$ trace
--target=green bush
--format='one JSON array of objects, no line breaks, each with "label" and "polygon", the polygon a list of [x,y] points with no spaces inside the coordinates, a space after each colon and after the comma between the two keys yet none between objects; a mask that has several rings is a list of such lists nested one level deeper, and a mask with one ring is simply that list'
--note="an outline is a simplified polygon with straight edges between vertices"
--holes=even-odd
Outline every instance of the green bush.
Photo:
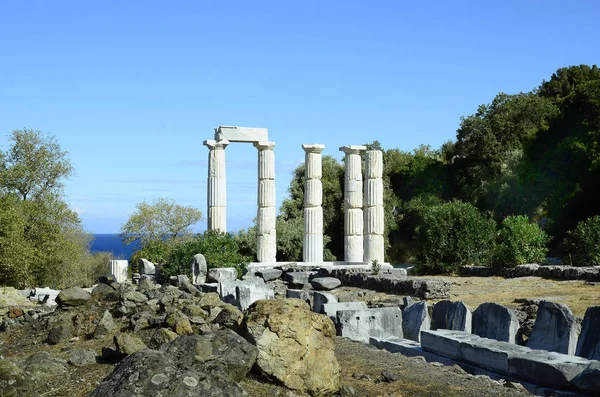
[{"label": "green bush", "polygon": [[184,274],[191,276],[190,264],[193,256],[199,253],[203,254],[206,260],[208,268],[228,267],[232,267],[236,268],[240,277],[247,263],[250,262],[250,258],[240,254],[236,236],[230,233],[225,233],[217,231],[207,231],[202,234],[198,234],[193,238],[183,242],[177,243],[171,247],[163,264],[159,273],[159,282],[167,282],[170,276]]},{"label": "green bush", "polygon": [[494,261],[494,265],[498,267],[508,268],[512,268],[517,265],[529,263],[539,263],[543,261],[548,250],[546,245],[549,241],[548,235],[535,223],[531,223],[528,217],[524,215],[517,216],[509,216],[504,219],[497,236],[496,251]]},{"label": "green bush", "polygon": [[134,273],[138,273],[138,265],[139,259],[144,258],[155,264],[163,264],[167,263],[170,252],[177,243],[175,240],[153,240],[145,243],[141,249],[135,252],[131,257],[129,262]]},{"label": "green bush", "polygon": [[494,220],[482,214],[473,205],[457,201],[433,206],[426,209],[423,214],[422,221],[416,229],[416,238],[418,246],[416,271],[420,273],[432,274],[457,272],[460,267],[467,265],[479,265],[488,266],[493,256],[495,241],[496,224]]},{"label": "green bush", "polygon": [[600,265],[600,216],[596,215],[578,223],[574,230],[567,232],[567,236],[564,241],[564,247],[566,251],[564,262],[576,266],[596,266]]}]

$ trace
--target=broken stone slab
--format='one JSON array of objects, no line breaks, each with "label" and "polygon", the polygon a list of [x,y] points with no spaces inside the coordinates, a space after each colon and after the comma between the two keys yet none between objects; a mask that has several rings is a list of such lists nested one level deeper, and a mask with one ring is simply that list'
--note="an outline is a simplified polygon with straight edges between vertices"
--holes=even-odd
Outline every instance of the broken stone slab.
[{"label": "broken stone slab", "polygon": [[256,277],[252,277],[244,280],[227,280],[219,282],[219,293],[222,301],[233,305],[239,307],[239,302],[237,298],[237,294],[236,289],[239,286],[253,286],[257,288],[261,288],[266,286],[265,282],[260,278]]},{"label": "broken stone slab", "polygon": [[575,317],[569,308],[565,305],[553,302],[545,301],[541,301],[538,307],[536,320],[529,338],[527,342],[527,346],[533,349],[546,350],[564,354],[575,354],[577,343],[577,337],[579,333],[579,326],[576,321]]},{"label": "broken stone slab", "polygon": [[509,358],[509,374],[544,386],[561,388],[570,386],[572,380],[584,371],[590,363],[590,361],[579,357],[541,350],[531,350],[524,354],[519,354]]},{"label": "broken stone slab", "polygon": [[587,308],[581,327],[581,332],[578,341],[575,354],[580,357],[583,357],[592,360],[600,360],[600,306],[595,306]]},{"label": "broken stone slab", "polygon": [[58,295],[61,291],[52,289],[48,287],[43,288],[34,288],[32,291],[31,296],[35,302],[41,303],[47,306],[57,306],[56,299]]},{"label": "broken stone slab", "polygon": [[198,284],[196,287],[203,293],[207,293],[214,292],[218,293],[219,291],[219,283],[201,283],[203,284]]},{"label": "broken stone slab", "polygon": [[306,290],[290,289],[286,290],[286,298],[293,298],[300,299],[306,302],[310,305],[311,304],[310,295]]},{"label": "broken stone slab", "polygon": [[431,330],[444,329],[471,332],[472,324],[472,313],[470,308],[461,301],[454,302],[447,300],[439,301],[433,306],[431,324]]},{"label": "broken stone slab", "polygon": [[326,315],[331,318],[334,323],[337,321],[337,311],[348,310],[364,310],[368,309],[368,308],[365,302],[359,301],[361,302],[351,302],[327,303],[322,305],[322,313]]},{"label": "broken stone slab", "polygon": [[593,392],[598,393],[600,390],[600,361],[594,360],[577,376],[571,382],[578,388],[589,392]]},{"label": "broken stone slab", "polygon": [[402,312],[399,307],[383,307],[358,310],[345,310],[337,311],[336,331],[338,336],[347,337],[353,340],[369,343],[369,337],[397,337],[402,338]]},{"label": "broken stone slab", "polygon": [[61,306],[80,306],[85,304],[91,298],[91,294],[82,288],[77,287],[73,287],[61,291],[56,298],[56,302]]},{"label": "broken stone slab", "polygon": [[109,273],[115,276],[115,282],[122,283],[130,281],[128,273],[129,264],[127,260],[110,260],[109,265]]},{"label": "broken stone slab", "polygon": [[238,275],[237,269],[233,268],[212,268],[208,270],[207,277],[207,282],[215,282],[220,283],[218,282],[235,281]]},{"label": "broken stone slab", "polygon": [[342,282],[338,279],[333,277],[318,277],[311,280],[310,279],[310,283],[315,290],[322,291],[327,291],[332,290],[340,286]]},{"label": "broken stone slab", "polygon": [[310,279],[318,272],[314,271],[305,271],[307,272],[299,271],[294,272],[286,272],[284,275],[284,280],[292,287],[301,287],[309,283]]},{"label": "broken stone slab", "polygon": [[156,268],[155,264],[143,258],[140,258],[138,262],[138,270],[141,276],[142,275],[155,275],[156,273]]},{"label": "broken stone slab", "polygon": [[248,309],[253,303],[259,300],[267,300],[275,298],[273,289],[265,284],[261,285],[253,284],[248,284],[242,281],[236,286],[236,300],[238,304],[239,309],[243,311]]},{"label": "broken stone slab", "polygon": [[483,303],[473,312],[472,319],[472,333],[484,338],[488,338],[511,343],[515,343],[517,333],[519,329],[519,322],[515,312],[512,310],[496,303]]},{"label": "broken stone slab", "polygon": [[522,354],[527,354],[530,350],[529,348],[509,343],[486,338],[482,338],[476,335],[470,335],[470,338],[463,340],[460,344],[462,361],[503,374],[509,374],[509,359]]},{"label": "broken stone slab", "polygon": [[257,276],[262,278],[265,282],[272,281],[280,278],[283,273],[282,270],[272,268],[270,269],[265,269],[257,271],[256,274]]},{"label": "broken stone slab", "polygon": [[420,335],[422,330],[429,330],[431,326],[431,320],[428,311],[427,304],[424,300],[405,307],[403,313],[403,323],[402,325],[404,338],[409,339],[413,341],[420,342]]},{"label": "broken stone slab", "polygon": [[460,345],[463,340],[472,340],[472,335],[461,331],[440,329],[441,330],[422,330],[420,337],[421,341],[420,342],[423,349],[452,359],[461,360],[461,349]]},{"label": "broken stone slab", "polygon": [[192,277],[192,284],[201,284],[206,282],[207,274],[207,264],[204,255],[200,254],[194,255],[191,261],[190,265]]},{"label": "broken stone slab", "polygon": [[266,128],[243,127],[237,126],[220,126],[215,129],[214,139],[217,141],[226,140],[230,142],[268,142],[268,129]]},{"label": "broken stone slab", "polygon": [[313,310],[314,312],[323,314],[324,312],[323,305],[330,303],[338,303],[338,298],[332,294],[325,292],[314,291],[313,296]]}]

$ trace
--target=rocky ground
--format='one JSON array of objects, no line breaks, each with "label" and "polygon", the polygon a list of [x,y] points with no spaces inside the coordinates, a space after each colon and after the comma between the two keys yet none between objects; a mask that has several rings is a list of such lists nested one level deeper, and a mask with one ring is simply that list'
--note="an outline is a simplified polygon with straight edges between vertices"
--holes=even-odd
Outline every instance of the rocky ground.
[{"label": "rocky ground", "polygon": [[[89,396],[115,368],[123,357],[145,346],[160,348],[168,345],[170,340],[181,335],[200,335],[212,341],[229,335],[222,332],[234,330],[242,334],[243,314],[230,305],[220,302],[216,294],[205,294],[171,286],[161,288],[147,284],[139,286],[99,284],[91,296],[84,296],[83,304],[65,305],[47,316],[26,308],[22,317],[31,316],[22,326],[12,326],[0,334],[0,396]],[[339,380],[342,386],[340,394],[344,396],[508,396],[526,395],[515,384],[495,382],[485,377],[468,375],[459,367],[448,367],[375,349],[366,345],[334,336],[332,345],[339,365]],[[582,316],[585,307],[600,304],[600,286],[583,282],[525,279],[468,278],[445,278],[452,282],[452,300],[464,300],[474,308],[480,303],[494,301],[513,307],[522,306],[515,298],[556,298],[572,307],[576,315]],[[249,374],[229,382],[238,384],[251,396],[301,396],[305,392],[289,390],[276,381],[276,376],[267,376],[255,367]],[[372,305],[401,304],[402,297],[353,288],[341,287],[335,293],[341,301],[363,300]],[[124,335],[134,335],[136,340],[124,340]]]}]

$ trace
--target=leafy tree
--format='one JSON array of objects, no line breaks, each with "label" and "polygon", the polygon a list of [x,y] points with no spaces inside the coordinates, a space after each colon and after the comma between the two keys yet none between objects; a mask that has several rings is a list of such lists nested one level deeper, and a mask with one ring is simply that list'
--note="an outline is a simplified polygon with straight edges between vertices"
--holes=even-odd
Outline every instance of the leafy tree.
[{"label": "leafy tree", "polygon": [[0,283],[21,287],[31,285],[46,285],[63,288],[75,266],[87,266],[85,253],[89,251],[89,243],[85,243],[84,232],[78,215],[68,207],[63,198],[63,181],[74,173],[66,152],[61,150],[55,138],[33,130],[14,130],[9,138],[10,146],[7,151],[0,151]]},{"label": "leafy tree", "polygon": [[549,240],[548,235],[535,223],[531,223],[528,217],[524,215],[506,217],[502,222],[498,235],[496,247],[497,247],[494,263],[497,267],[512,268],[518,265],[529,263],[539,263],[544,260],[548,249],[546,246]]},{"label": "leafy tree", "polygon": [[578,223],[574,230],[568,232],[564,242],[565,254],[564,263],[571,264],[577,266],[600,266],[600,216],[596,215]]},{"label": "leafy tree", "polygon": [[198,222],[202,219],[202,213],[197,209],[193,207],[177,205],[173,200],[165,198],[160,198],[151,203],[143,202],[136,205],[136,210],[130,216],[128,220],[121,228],[121,237],[124,243],[130,244],[138,240],[143,246],[151,241],[173,239],[191,235],[190,226]]},{"label": "leafy tree", "polygon": [[540,96],[553,99],[559,101],[563,98],[567,97],[572,94],[577,88],[579,86],[589,81],[600,80],[600,68],[596,65],[591,66],[585,65],[579,65],[577,66],[573,66],[560,68],[554,73],[549,81],[543,81],[537,92]]},{"label": "leafy tree", "polygon": [[476,265],[489,266],[494,250],[496,224],[494,220],[482,214],[471,204],[458,201],[428,207],[424,212],[421,223],[416,229],[416,238],[418,242],[417,268],[419,272],[432,274],[457,272],[461,266],[470,265]]}]

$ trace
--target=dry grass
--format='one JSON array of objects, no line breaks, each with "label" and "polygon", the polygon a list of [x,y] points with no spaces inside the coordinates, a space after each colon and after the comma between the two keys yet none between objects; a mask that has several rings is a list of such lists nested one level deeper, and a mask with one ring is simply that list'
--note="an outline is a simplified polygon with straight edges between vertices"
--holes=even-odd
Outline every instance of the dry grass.
[{"label": "dry grass", "polygon": [[464,302],[473,309],[485,302],[494,302],[514,308],[520,305],[513,301],[518,298],[528,298],[548,300],[568,305],[576,316],[583,316],[587,308],[591,306],[600,306],[600,283],[587,283],[583,281],[562,281],[543,279],[536,277],[527,277],[506,279],[499,277],[472,277],[428,276],[427,278],[443,279],[451,282],[451,300]]}]

